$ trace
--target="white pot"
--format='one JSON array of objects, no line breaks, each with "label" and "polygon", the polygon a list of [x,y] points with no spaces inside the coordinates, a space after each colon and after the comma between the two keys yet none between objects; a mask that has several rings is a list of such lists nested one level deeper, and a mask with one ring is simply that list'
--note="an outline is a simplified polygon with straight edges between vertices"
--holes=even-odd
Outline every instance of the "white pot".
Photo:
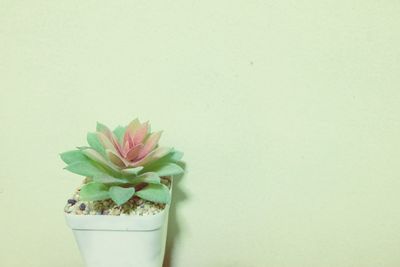
[{"label": "white pot", "polygon": [[122,215],[118,216],[106,215],[81,215],[65,214],[67,223],[73,232],[87,267],[161,267],[163,262],[166,239],[168,219],[169,205],[166,205],[164,210],[155,215],[137,216],[139,215]]}]

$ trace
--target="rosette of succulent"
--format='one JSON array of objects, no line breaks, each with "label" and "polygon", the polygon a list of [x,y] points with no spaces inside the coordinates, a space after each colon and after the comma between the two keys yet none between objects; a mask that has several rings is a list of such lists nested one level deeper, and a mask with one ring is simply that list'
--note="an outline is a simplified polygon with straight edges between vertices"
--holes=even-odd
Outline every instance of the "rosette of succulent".
[{"label": "rosette of succulent", "polygon": [[172,148],[161,147],[157,144],[161,136],[161,132],[151,132],[149,122],[142,123],[136,118],[127,127],[119,126],[112,131],[105,125],[97,123],[96,132],[87,133],[88,146],[79,147],[75,150],[65,152],[60,154],[61,158],[67,165],[65,169],[76,174],[85,176],[84,184],[79,191],[79,201],[92,201],[112,200],[116,206],[120,206],[134,198],[155,203],[167,204],[170,200],[170,177],[183,173],[183,169],[176,163],[182,158],[182,153]]}]

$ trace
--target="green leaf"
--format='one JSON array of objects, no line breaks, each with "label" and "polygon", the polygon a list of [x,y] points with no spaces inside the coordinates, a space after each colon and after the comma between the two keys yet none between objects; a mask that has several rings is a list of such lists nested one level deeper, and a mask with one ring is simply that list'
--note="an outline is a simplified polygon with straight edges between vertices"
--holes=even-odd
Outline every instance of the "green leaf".
[{"label": "green leaf", "polygon": [[119,126],[115,128],[113,132],[117,138],[117,139],[120,145],[121,144],[123,143],[124,134],[125,134],[126,127],[120,126]]},{"label": "green leaf", "polygon": [[149,171],[153,171],[154,169],[160,167],[158,166],[164,165],[169,163],[173,163],[178,161],[182,158],[183,154],[183,153],[174,149],[172,149],[168,154],[152,162],[145,166],[145,168],[140,172],[144,173]]},{"label": "green leaf", "polygon": [[73,151],[68,151],[60,154],[61,159],[67,164],[70,164],[74,162],[86,160],[87,159],[85,155],[84,156],[80,150],[71,150]]},{"label": "green leaf", "polygon": [[105,149],[99,139],[97,133],[88,133],[87,136],[87,141],[91,148],[92,148],[98,152],[103,155],[105,155]]},{"label": "green leaf", "polygon": [[169,154],[171,152],[172,148],[164,147],[158,147],[152,151],[143,158],[138,161],[137,160],[134,164],[134,166],[148,166],[152,164],[162,158]]},{"label": "green leaf", "polygon": [[183,156],[183,152],[177,151],[179,150],[171,149],[171,151],[166,155],[155,162],[155,164],[165,163],[170,162],[176,162],[180,160]]},{"label": "green leaf", "polygon": [[93,182],[86,184],[81,188],[80,193],[80,199],[84,201],[93,201],[102,200],[110,198],[110,193],[109,195],[108,187],[103,184],[94,182]]},{"label": "green leaf", "polygon": [[132,178],[128,179],[129,183],[136,185],[142,183],[160,184],[161,183],[160,178],[157,173],[153,172],[149,172],[144,174],[143,174],[134,178]]},{"label": "green leaf", "polygon": [[82,149],[82,153],[90,159],[96,163],[99,164],[109,171],[113,173],[115,175],[121,175],[120,168],[112,163],[112,162],[106,159],[99,153],[93,149],[91,148],[85,148],[87,149]]},{"label": "green leaf", "polygon": [[135,187],[125,188],[117,186],[111,186],[109,190],[109,194],[111,198],[117,205],[121,205],[128,201],[135,193]]},{"label": "green leaf", "polygon": [[170,155],[165,156],[168,157],[169,157],[170,160],[176,162],[181,160],[184,154],[183,152],[176,150],[175,150],[171,152]]},{"label": "green leaf", "polygon": [[97,122],[96,129],[97,132],[101,132],[107,134],[109,134],[111,132],[107,126],[99,122]]},{"label": "green leaf", "polygon": [[149,184],[141,190],[137,191],[135,195],[143,199],[154,202],[159,203],[169,203],[170,201],[170,192],[168,187],[163,184]]},{"label": "green leaf", "polygon": [[174,163],[166,163],[168,164],[160,165],[156,165],[151,168],[152,173],[153,172],[155,172],[160,176],[167,176],[180,174],[184,172],[184,170],[178,165]]},{"label": "green leaf", "polygon": [[93,181],[100,183],[107,184],[125,184],[129,183],[129,181],[125,179],[116,178],[108,175],[107,174],[103,174],[101,175],[96,175],[93,177]]},{"label": "green leaf", "polygon": [[98,175],[103,175],[104,173],[104,171],[100,169],[95,165],[89,161],[89,159],[85,160],[87,161],[80,161],[72,163],[66,167],[64,168],[67,170],[74,173],[81,175],[92,177]]},{"label": "green leaf", "polygon": [[136,176],[143,168],[143,166],[138,166],[140,167],[130,168],[123,169],[120,171],[124,174],[129,175],[134,175]]}]

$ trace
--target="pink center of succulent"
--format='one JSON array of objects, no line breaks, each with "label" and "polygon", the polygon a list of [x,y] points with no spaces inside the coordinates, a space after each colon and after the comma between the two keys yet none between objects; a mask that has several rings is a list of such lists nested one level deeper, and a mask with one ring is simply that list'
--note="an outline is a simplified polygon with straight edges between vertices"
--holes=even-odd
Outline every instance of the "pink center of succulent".
[{"label": "pink center of succulent", "polygon": [[149,125],[147,122],[142,124],[137,121],[133,121],[126,129],[123,138],[119,142],[115,136],[111,131],[106,133],[107,138],[110,140],[117,154],[111,152],[110,159],[118,165],[131,165],[143,159],[156,148],[162,132],[149,133]]}]

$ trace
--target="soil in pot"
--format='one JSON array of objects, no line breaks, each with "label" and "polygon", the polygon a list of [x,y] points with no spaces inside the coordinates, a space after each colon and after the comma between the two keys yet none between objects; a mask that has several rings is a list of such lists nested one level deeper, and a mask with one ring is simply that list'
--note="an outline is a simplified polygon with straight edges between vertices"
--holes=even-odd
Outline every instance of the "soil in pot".
[{"label": "soil in pot", "polygon": [[[160,212],[165,209],[165,204],[157,203],[152,202],[135,197],[132,198],[121,206],[119,206],[110,199],[98,201],[80,201],[80,188],[84,185],[82,184],[75,192],[71,198],[67,202],[64,208],[64,211],[69,214],[82,215],[112,215],[116,216],[123,215],[140,215],[138,216],[154,215]],[[167,178],[163,181],[170,188],[170,182]]]}]

